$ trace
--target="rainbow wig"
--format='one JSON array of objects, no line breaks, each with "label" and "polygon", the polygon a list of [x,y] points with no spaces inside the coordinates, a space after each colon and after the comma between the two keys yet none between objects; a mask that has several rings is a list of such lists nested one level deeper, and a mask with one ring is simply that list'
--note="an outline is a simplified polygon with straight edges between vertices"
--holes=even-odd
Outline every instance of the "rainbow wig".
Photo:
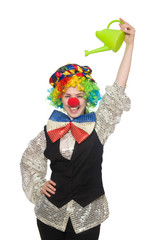
[{"label": "rainbow wig", "polygon": [[91,76],[92,70],[87,66],[83,66],[83,67],[76,64],[68,64],[58,69],[50,78],[49,83],[50,83],[52,87],[49,91],[49,96],[46,98],[52,102],[50,104],[57,108],[63,108],[62,97],[62,93],[66,92],[67,88],[72,87],[77,87],[79,91],[84,91],[85,94],[84,97],[87,101],[86,112],[89,112],[89,109],[96,106],[101,97],[98,86],[94,80]]}]

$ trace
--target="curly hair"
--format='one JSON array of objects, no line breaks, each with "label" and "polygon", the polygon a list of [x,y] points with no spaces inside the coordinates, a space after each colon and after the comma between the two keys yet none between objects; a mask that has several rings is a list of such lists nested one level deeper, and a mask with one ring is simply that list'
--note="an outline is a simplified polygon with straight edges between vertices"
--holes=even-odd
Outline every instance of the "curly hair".
[{"label": "curly hair", "polygon": [[63,108],[62,98],[62,94],[70,87],[77,87],[79,91],[83,91],[85,93],[84,98],[88,100],[87,101],[86,112],[89,112],[90,108],[94,108],[97,104],[101,97],[99,90],[99,88],[96,83],[90,75],[92,71],[89,67],[86,66],[82,67],[76,64],[70,64],[64,66],[60,68],[52,75],[50,79],[50,83],[53,87],[52,88],[48,90],[50,95],[46,98],[52,102],[50,104],[57,108]]}]

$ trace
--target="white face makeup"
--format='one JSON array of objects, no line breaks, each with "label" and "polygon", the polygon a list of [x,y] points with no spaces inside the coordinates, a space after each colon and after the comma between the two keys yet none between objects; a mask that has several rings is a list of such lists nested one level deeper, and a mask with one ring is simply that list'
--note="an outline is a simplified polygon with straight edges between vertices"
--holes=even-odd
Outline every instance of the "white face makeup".
[{"label": "white face makeup", "polygon": [[[65,110],[71,119],[78,117],[83,114],[84,114],[84,113],[86,106],[86,99],[83,98],[84,94],[84,92],[83,91],[79,91],[77,87],[77,86],[75,87],[69,87],[66,91],[62,96],[62,100],[63,106]],[[70,107],[68,103],[68,100],[71,98],[77,98],[79,101],[79,105],[76,107]]]}]

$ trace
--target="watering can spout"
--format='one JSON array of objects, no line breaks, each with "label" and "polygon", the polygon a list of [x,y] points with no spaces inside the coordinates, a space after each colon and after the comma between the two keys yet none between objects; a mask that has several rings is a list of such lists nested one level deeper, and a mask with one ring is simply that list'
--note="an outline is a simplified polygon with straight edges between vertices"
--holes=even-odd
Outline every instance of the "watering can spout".
[{"label": "watering can spout", "polygon": [[86,50],[85,51],[85,56],[88,56],[89,54],[96,53],[109,50],[111,49],[107,46],[105,44],[104,46],[90,51]]}]

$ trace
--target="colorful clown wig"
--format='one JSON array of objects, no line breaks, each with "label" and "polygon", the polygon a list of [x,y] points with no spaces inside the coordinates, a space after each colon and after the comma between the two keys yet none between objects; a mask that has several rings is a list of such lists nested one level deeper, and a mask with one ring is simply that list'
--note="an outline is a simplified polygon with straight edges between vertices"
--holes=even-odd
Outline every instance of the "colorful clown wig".
[{"label": "colorful clown wig", "polygon": [[85,93],[84,98],[87,99],[87,110],[85,111],[89,112],[89,109],[96,106],[101,97],[98,86],[94,80],[91,76],[92,70],[87,66],[83,66],[83,67],[76,64],[68,64],[58,69],[50,78],[49,83],[50,83],[52,87],[49,91],[49,96],[46,98],[51,101],[51,105],[52,105],[57,108],[63,108],[62,97],[62,93],[66,92],[67,88],[72,87],[77,87],[79,91],[84,91]]}]

